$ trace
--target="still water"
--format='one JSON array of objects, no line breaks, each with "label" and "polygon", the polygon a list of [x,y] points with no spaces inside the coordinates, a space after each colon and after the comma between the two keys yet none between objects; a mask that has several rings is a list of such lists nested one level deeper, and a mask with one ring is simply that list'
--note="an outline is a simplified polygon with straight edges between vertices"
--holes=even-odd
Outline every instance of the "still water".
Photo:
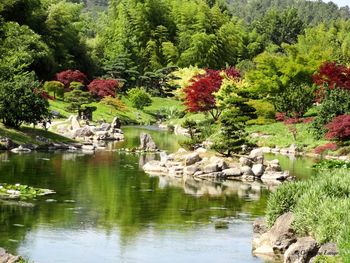
[{"label": "still water", "polygon": [[[53,263],[58,262],[231,262],[263,262],[251,255],[252,221],[258,216],[263,215],[269,192],[259,183],[251,185],[235,182],[216,183],[191,181],[184,182],[145,175],[141,168],[143,164],[155,156],[130,154],[114,151],[118,148],[138,146],[139,135],[145,128],[128,127],[124,129],[127,141],[108,146],[110,150],[97,152],[93,154],[71,153],[34,153],[18,155],[9,153],[0,153],[0,182],[17,183],[56,190],[57,194],[20,205],[4,201],[0,202],[0,246],[15,254],[20,254],[31,262]],[[179,148],[177,137],[168,133],[147,129],[160,148],[172,152]],[[304,174],[307,165],[301,164]]]}]

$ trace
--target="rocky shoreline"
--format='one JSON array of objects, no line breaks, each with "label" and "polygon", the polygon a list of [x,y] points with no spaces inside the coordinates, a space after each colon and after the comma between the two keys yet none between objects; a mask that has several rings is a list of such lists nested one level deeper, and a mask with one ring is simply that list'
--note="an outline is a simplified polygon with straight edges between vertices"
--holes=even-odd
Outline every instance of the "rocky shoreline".
[{"label": "rocky shoreline", "polygon": [[61,135],[75,141],[67,143],[62,143],[52,142],[46,138],[38,136],[35,139],[38,143],[28,143],[19,145],[9,138],[5,137],[0,137],[0,150],[6,151],[10,151],[14,153],[29,153],[33,151],[63,151],[76,152],[74,151],[92,152],[98,149],[104,149],[107,142],[114,141],[120,141],[124,140],[124,135],[120,127],[120,122],[118,118],[115,118],[111,124],[107,123],[103,123],[98,126],[86,123],[82,126],[76,116],[71,116],[65,124],[58,125],[57,132]]},{"label": "rocky shoreline", "polygon": [[15,256],[7,252],[5,249],[1,248],[0,249],[0,263],[11,263],[22,262],[23,259],[19,256]]},{"label": "rocky shoreline", "polygon": [[219,180],[223,179],[227,180],[254,181],[261,181],[266,184],[277,185],[284,181],[294,180],[295,178],[290,175],[288,171],[282,171],[281,167],[278,160],[268,161],[264,160],[264,153],[262,149],[255,149],[247,156],[243,156],[238,160],[231,158],[224,158],[208,154],[207,150],[203,148],[200,148],[192,152],[189,152],[181,148],[175,153],[168,155],[164,152],[160,153],[161,160],[150,161],[143,166],[144,171],[149,174],[161,175],[179,178],[189,176],[196,179],[207,180]]},{"label": "rocky shoreline", "polygon": [[260,218],[255,221],[253,225],[253,254],[266,260],[271,262],[298,263],[314,262],[317,256],[325,256],[334,257],[338,255],[338,249],[335,243],[318,244],[316,240],[311,236],[303,237],[298,236],[292,227],[294,217],[293,213],[289,212],[279,217],[271,228],[268,228],[266,221]]}]

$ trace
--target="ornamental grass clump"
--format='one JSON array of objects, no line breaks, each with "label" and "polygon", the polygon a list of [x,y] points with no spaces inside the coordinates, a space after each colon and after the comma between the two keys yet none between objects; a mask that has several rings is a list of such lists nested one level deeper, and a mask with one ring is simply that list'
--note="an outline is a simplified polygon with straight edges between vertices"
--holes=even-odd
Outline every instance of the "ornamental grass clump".
[{"label": "ornamental grass clump", "polygon": [[270,227],[281,214],[292,211],[294,215],[293,229],[301,236],[305,236],[309,235],[315,238],[321,244],[328,242],[334,242],[338,245],[343,262],[349,262],[350,257],[350,231],[349,227],[350,217],[350,172],[346,169],[329,169],[325,170],[319,170],[317,174],[311,180],[284,184],[278,188],[276,192],[271,195],[268,202],[267,211],[267,217]]}]

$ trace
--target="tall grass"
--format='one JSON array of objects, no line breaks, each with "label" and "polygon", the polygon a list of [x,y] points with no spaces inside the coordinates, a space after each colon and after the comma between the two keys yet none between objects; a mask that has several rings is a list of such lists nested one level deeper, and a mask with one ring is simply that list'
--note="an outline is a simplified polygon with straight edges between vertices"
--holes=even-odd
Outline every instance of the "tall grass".
[{"label": "tall grass", "polygon": [[319,243],[334,242],[338,244],[343,262],[350,262],[350,200],[350,169],[339,169],[337,170],[324,170],[320,171],[311,180],[300,182],[287,183],[278,188],[276,192],[271,195],[267,207],[267,218],[270,225],[274,223],[278,216],[289,211],[293,212],[295,217],[293,227],[296,232],[301,235],[312,235]]}]

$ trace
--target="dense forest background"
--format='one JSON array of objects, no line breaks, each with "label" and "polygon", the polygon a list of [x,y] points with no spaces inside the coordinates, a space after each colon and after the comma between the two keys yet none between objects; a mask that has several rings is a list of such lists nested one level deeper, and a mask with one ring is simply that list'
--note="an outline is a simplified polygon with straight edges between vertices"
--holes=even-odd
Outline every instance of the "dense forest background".
[{"label": "dense forest background", "polygon": [[325,3],[320,1],[274,0],[229,0],[193,0],[189,1],[177,0],[147,0],[143,1],[129,0],[86,0],[82,1],[36,0],[4,0],[0,5],[1,26],[0,37],[0,59],[3,76],[11,72],[34,71],[39,79],[50,79],[55,73],[67,69],[78,69],[87,73],[89,77],[107,75],[130,80],[150,76],[156,71],[162,70],[166,72],[167,68],[173,66],[186,67],[192,65],[200,67],[218,69],[230,65],[235,65],[243,71],[256,67],[254,59],[265,51],[279,53],[287,53],[285,45],[297,44],[300,34],[307,42],[318,37],[309,35],[327,32],[343,39],[336,45],[344,45],[347,36],[339,36],[348,25],[350,14],[349,7],[338,8],[334,3]]}]

